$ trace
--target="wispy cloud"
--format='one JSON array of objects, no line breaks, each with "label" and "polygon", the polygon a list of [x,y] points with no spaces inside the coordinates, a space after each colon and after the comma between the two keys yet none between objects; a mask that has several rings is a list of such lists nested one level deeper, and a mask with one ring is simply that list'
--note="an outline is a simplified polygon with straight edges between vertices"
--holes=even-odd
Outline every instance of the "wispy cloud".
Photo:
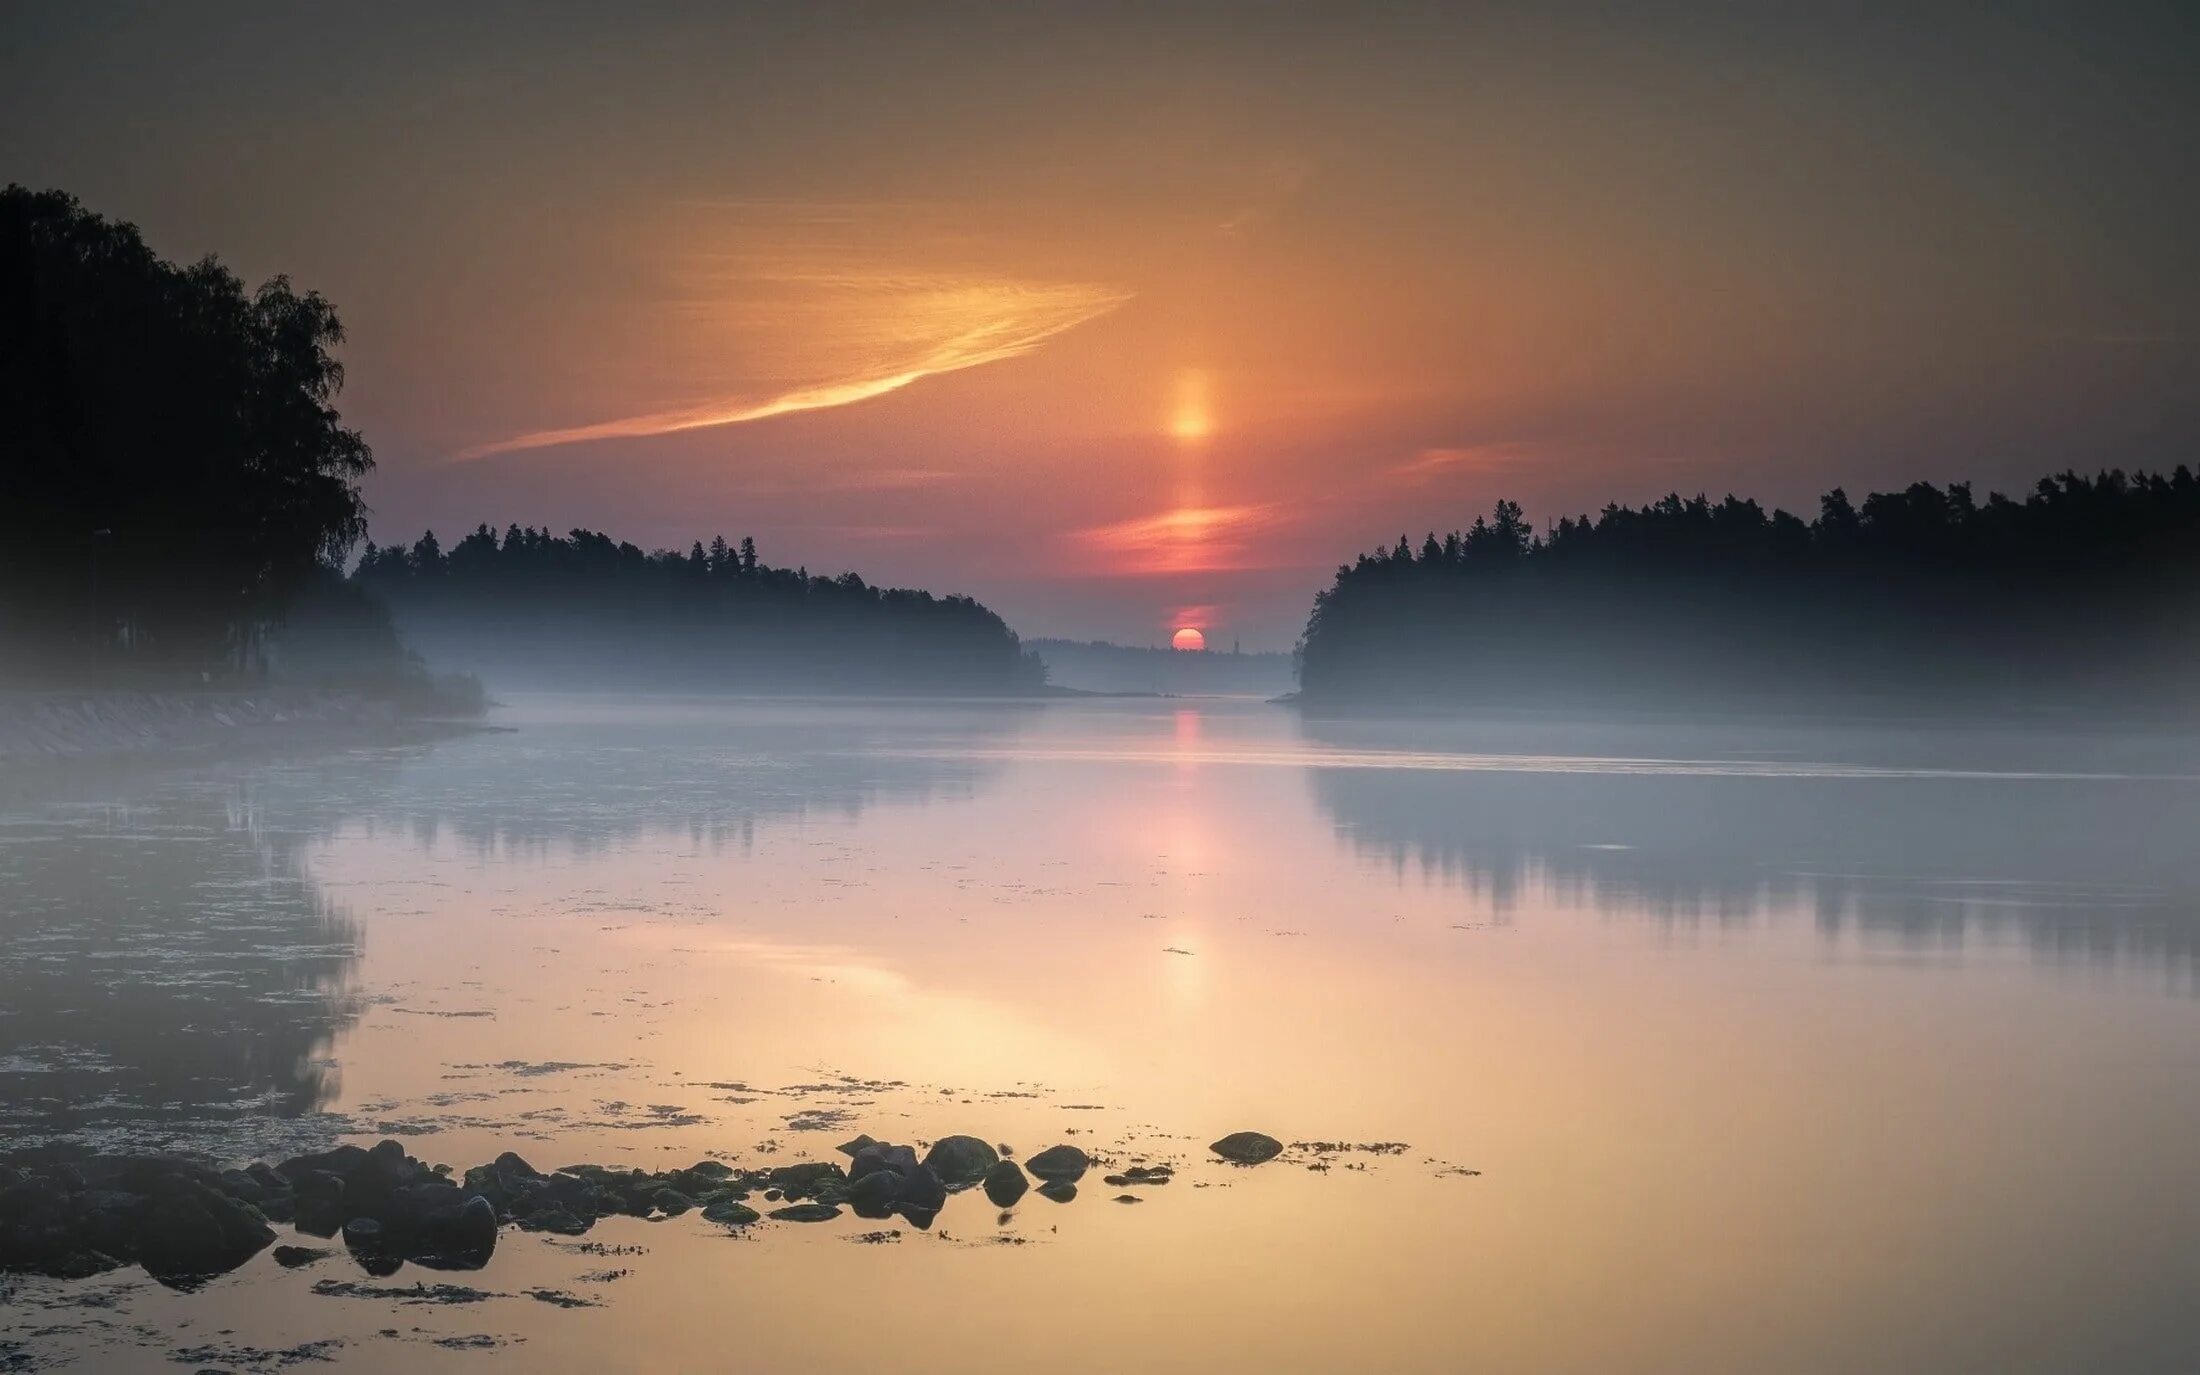
[{"label": "wispy cloud", "polygon": [[720,373],[725,359],[749,359],[775,376],[723,377],[709,383],[705,398],[574,425],[537,429],[474,445],[456,456],[463,459],[609,439],[630,439],[717,427],[854,404],[898,391],[923,379],[1016,358],[1126,302],[1129,293],[1095,283],[1034,280],[962,270],[928,270],[922,263],[928,244],[968,248],[947,235],[920,232],[888,207],[735,206],[715,207],[709,247],[683,255],[676,298],[665,304],[662,330],[689,341],[685,372]]},{"label": "wispy cloud", "polygon": [[1477,445],[1422,448],[1410,458],[1395,464],[1386,470],[1392,478],[1411,483],[1426,481],[1448,473],[1494,471],[1518,466],[1529,456],[1524,445],[1509,441]]},{"label": "wispy cloud", "polygon": [[1218,571],[1266,566],[1273,561],[1262,558],[1258,537],[1272,530],[1283,521],[1281,513],[1272,503],[1213,507],[1183,507],[1075,532],[1075,539],[1104,558],[1104,572],[1135,575]]}]

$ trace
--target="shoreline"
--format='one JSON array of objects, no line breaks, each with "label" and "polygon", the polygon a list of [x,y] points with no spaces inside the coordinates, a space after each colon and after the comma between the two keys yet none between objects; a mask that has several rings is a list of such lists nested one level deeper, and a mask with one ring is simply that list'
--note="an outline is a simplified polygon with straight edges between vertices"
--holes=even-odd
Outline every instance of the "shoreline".
[{"label": "shoreline", "polygon": [[404,716],[393,703],[350,691],[269,688],[190,691],[0,691],[0,767],[11,769],[96,762],[195,761],[247,751],[409,743],[487,728],[478,722]]}]

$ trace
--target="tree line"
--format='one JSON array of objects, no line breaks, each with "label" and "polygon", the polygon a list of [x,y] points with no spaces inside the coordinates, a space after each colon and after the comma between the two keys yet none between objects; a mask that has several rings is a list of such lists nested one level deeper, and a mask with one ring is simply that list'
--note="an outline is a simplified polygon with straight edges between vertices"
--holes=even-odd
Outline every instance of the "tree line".
[{"label": "tree line", "polygon": [[374,468],[369,444],[339,416],[341,322],[328,300],[276,276],[254,290],[212,256],[186,266],[157,257],[135,226],[100,217],[63,192],[0,190],[0,685],[66,687],[256,681],[275,675],[412,697],[479,699],[479,684],[429,681],[416,650],[443,667],[507,658],[553,674],[593,669],[605,686],[651,677],[698,686],[874,686],[882,689],[1028,691],[1045,671],[994,613],[968,598],[872,587],[853,573],[827,579],[763,564],[752,540],[654,554],[591,531],[477,530],[444,553],[431,535],[404,549],[367,546],[355,572],[345,572],[368,527],[360,483]]},{"label": "tree line", "polygon": [[0,195],[0,666],[0,677],[26,681],[243,672],[259,662],[266,635],[293,594],[349,555],[366,528],[359,483],[374,465],[370,447],[333,406],[345,374],[333,352],[344,332],[330,303],[278,276],[252,290],[212,256],[183,267],[155,256],[133,225],[106,220],[59,191],[34,192],[12,183]]},{"label": "tree line", "polygon": [[561,535],[511,524],[501,535],[484,523],[445,550],[431,530],[409,546],[366,547],[352,581],[392,609],[405,636],[436,660],[509,680],[580,686],[907,691],[1030,692],[1045,684],[1045,668],[998,615],[970,597],[874,586],[853,572],[826,577],[762,562],[753,538],[650,551],[584,528]]},{"label": "tree line", "polygon": [[1840,488],[1825,494],[1813,521],[1742,498],[1679,497],[1562,519],[1539,534],[1512,500],[1463,529],[1363,554],[1318,594],[1297,652],[1302,695],[1310,703],[1549,705],[1627,703],[2079,708],[2188,711],[2200,702],[2200,486],[2188,465],[2168,473],[2066,472],[2044,479],[2020,498],[1922,482],[1853,503]]}]

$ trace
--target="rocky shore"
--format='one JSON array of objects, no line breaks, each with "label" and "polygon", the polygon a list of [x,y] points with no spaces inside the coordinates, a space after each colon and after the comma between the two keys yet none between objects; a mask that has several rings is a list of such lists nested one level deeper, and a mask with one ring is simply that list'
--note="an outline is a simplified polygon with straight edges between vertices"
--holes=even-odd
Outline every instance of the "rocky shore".
[{"label": "rocky shore", "polygon": [[[744,1169],[711,1159],[663,1172],[577,1164],[545,1172],[511,1151],[459,1175],[413,1158],[393,1139],[369,1148],[352,1145],[238,1169],[219,1169],[178,1156],[42,1156],[0,1163],[0,1270],[83,1278],[135,1263],[164,1284],[185,1288],[238,1268],[278,1241],[275,1223],[315,1239],[341,1236],[346,1249],[369,1274],[386,1277],[408,1262],[436,1269],[476,1270],[490,1261],[502,1227],[580,1236],[605,1217],[668,1218],[692,1212],[722,1227],[831,1221],[846,1209],[864,1218],[899,1217],[917,1228],[928,1227],[952,1194],[976,1188],[995,1208],[1011,1208],[1031,1189],[1054,1203],[1070,1202],[1095,1161],[1076,1145],[1054,1145],[1018,1163],[1012,1150],[973,1136],[951,1134],[924,1152],[862,1135],[838,1148],[847,1159]],[[1215,1156],[1239,1166],[1266,1162],[1284,1150],[1276,1139],[1242,1131],[1213,1144]],[[1167,1164],[1135,1164],[1105,1179],[1114,1189],[1166,1185],[1175,1173]],[[277,1247],[275,1259],[285,1265],[310,1263],[322,1254],[309,1248]]]}]

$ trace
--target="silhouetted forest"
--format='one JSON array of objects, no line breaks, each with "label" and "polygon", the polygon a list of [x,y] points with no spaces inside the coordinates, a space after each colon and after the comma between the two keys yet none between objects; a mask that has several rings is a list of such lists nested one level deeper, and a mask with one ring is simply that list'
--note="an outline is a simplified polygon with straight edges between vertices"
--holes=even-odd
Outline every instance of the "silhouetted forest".
[{"label": "silhouetted forest", "polygon": [[827,579],[762,564],[751,541],[655,555],[591,532],[477,531],[444,554],[430,535],[408,549],[368,549],[355,575],[341,571],[367,529],[359,485],[374,465],[368,445],[336,412],[343,328],[328,301],[277,276],[253,292],[213,257],[185,267],[157,258],[134,226],[101,218],[64,193],[9,186],[0,198],[0,685],[55,687],[229,683],[269,678],[359,688],[437,710],[479,708],[479,683],[430,679],[409,645],[440,665],[488,665],[547,681],[620,685],[1025,692],[1043,685],[1044,669],[995,615],[970,599],[871,587],[853,573]]},{"label": "silhouetted forest", "polygon": [[1667,499],[1560,520],[1539,537],[1510,500],[1467,529],[1361,556],[1318,595],[1298,651],[1302,693],[1308,704],[1559,705],[1621,704],[2174,711],[2200,708],[2200,484],[2183,465],[2170,474],[2068,473],[2042,480],[2023,500],[1922,483],[1853,503],[1837,488],[1811,521],[1743,499]]},{"label": "silhouetted forest", "polygon": [[432,531],[408,548],[367,546],[353,581],[390,606],[407,640],[437,663],[483,673],[499,684],[737,690],[1030,693],[1045,685],[1045,668],[996,614],[969,597],[872,586],[854,572],[828,577],[762,563],[753,539],[650,552],[586,529],[559,535],[509,526],[501,538],[485,524],[444,551]]},{"label": "silhouetted forest", "polygon": [[156,257],[132,225],[104,220],[64,193],[0,190],[0,639],[0,678],[48,682],[249,674],[260,667],[266,636],[295,592],[350,552],[366,526],[358,483],[373,465],[369,449],[332,406],[344,373],[331,351],[344,336],[330,303],[276,276],[253,292],[213,257],[183,267]]}]

